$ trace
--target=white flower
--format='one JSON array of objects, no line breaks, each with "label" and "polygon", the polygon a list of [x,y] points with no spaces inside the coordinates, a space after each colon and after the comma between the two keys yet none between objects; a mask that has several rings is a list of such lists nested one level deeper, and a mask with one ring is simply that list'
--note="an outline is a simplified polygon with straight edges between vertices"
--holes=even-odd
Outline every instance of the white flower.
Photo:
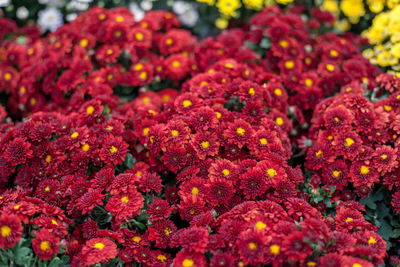
[{"label": "white flower", "polygon": [[144,12],[136,3],[132,2],[131,4],[130,2],[129,9],[134,16],[135,21],[139,21],[143,18],[145,13]]},{"label": "white flower", "polygon": [[0,7],[5,7],[9,5],[10,4],[10,0],[0,0]]},{"label": "white flower", "polygon": [[179,18],[183,25],[187,26],[188,27],[192,27],[197,23],[199,16],[199,15],[196,9],[192,8],[193,9],[189,9],[182,14],[179,15]]},{"label": "white flower", "polygon": [[147,0],[143,0],[140,4],[140,6],[143,10],[147,11],[151,9],[152,9],[153,5],[153,3],[152,2]]},{"label": "white flower", "polygon": [[43,31],[50,30],[50,31],[54,31],[63,24],[63,20],[61,12],[56,8],[52,7],[39,11],[38,16],[38,24]]},{"label": "white flower", "polygon": [[68,10],[69,9],[80,11],[84,11],[88,9],[90,4],[79,1],[71,1],[68,6]]},{"label": "white flower", "polygon": [[67,15],[66,16],[66,20],[69,21],[69,22],[74,20],[77,16],[77,14],[75,13],[71,13]]},{"label": "white flower", "polygon": [[174,13],[177,13],[175,14],[180,15],[184,13],[188,10],[194,7],[190,4],[186,2],[182,1],[175,1],[173,4],[172,8]]},{"label": "white flower", "polygon": [[29,12],[27,8],[23,6],[17,9],[16,14],[17,18],[23,20],[27,18],[28,18],[29,14]]}]

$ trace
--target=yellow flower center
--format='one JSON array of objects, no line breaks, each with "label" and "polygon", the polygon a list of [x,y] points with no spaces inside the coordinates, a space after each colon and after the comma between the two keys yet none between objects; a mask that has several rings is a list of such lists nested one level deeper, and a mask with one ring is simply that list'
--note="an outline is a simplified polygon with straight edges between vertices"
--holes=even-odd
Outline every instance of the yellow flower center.
[{"label": "yellow flower center", "polygon": [[84,144],[84,146],[83,144],[81,148],[82,150],[82,151],[86,152],[90,149],[90,145],[88,144]]},{"label": "yellow flower center", "polygon": [[226,169],[224,169],[223,168],[222,173],[224,176],[228,176],[230,174],[230,170]]},{"label": "yellow flower center", "polygon": [[50,192],[50,190],[51,190],[49,186],[46,186],[44,189],[45,192]]},{"label": "yellow flower center", "polygon": [[121,16],[118,16],[115,18],[116,22],[123,22],[124,20],[125,19]]},{"label": "yellow flower center", "polygon": [[270,178],[274,178],[277,174],[276,170],[271,168],[267,170],[267,174]]},{"label": "yellow flower center", "polygon": [[270,253],[276,256],[277,255],[280,253],[280,246],[276,244],[274,244],[269,247]]},{"label": "yellow flower center", "polygon": [[157,256],[157,259],[161,262],[165,262],[167,259],[168,258],[164,255],[160,254]]},{"label": "yellow flower center", "polygon": [[150,129],[146,127],[147,128],[143,128],[142,132],[143,136],[147,136],[149,132]]},{"label": "yellow flower center", "polygon": [[81,42],[79,43],[82,48],[86,48],[87,47],[89,43],[87,39],[83,39],[79,41]]},{"label": "yellow flower center", "polygon": [[335,68],[334,65],[330,64],[327,64],[326,67],[327,70],[331,72],[334,71]]},{"label": "yellow flower center", "polygon": [[73,132],[70,136],[71,138],[76,139],[79,135],[79,133],[77,132]]},{"label": "yellow flower center", "polygon": [[138,243],[143,239],[139,236],[135,236],[132,238],[132,242],[133,241],[137,243]]},{"label": "yellow flower center", "polygon": [[391,111],[392,109],[392,107],[388,105],[384,105],[384,109],[387,111]]},{"label": "yellow flower center", "polygon": [[50,249],[51,247],[50,242],[48,241],[41,241],[39,245],[39,246],[42,251],[46,251]]},{"label": "yellow flower center", "polygon": [[168,38],[165,40],[165,44],[167,45],[171,45],[173,43],[173,39],[172,38]]},{"label": "yellow flower center", "polygon": [[317,158],[321,158],[323,155],[323,151],[322,150],[318,150],[315,154]]},{"label": "yellow flower center", "polygon": [[58,225],[57,221],[53,219],[52,218],[51,223],[54,225]]},{"label": "yellow flower center", "polygon": [[141,33],[139,32],[135,34],[135,39],[138,41],[142,41],[144,39],[144,35]]},{"label": "yellow flower center", "polygon": [[179,68],[181,65],[181,63],[179,61],[175,60],[172,62],[172,66],[175,68]]},{"label": "yellow flower center", "polygon": [[142,71],[141,73],[140,71],[139,78],[142,80],[146,80],[148,76],[147,72],[146,71]]},{"label": "yellow flower center", "polygon": [[240,127],[236,129],[236,133],[239,135],[243,136],[245,133],[245,129],[241,127]]},{"label": "yellow flower center", "polygon": [[332,172],[332,177],[338,178],[341,174],[341,171],[335,170],[333,171]]},{"label": "yellow flower center", "polygon": [[274,89],[274,94],[278,96],[281,96],[282,94],[282,90],[278,88]]},{"label": "yellow flower center", "polygon": [[4,74],[4,79],[7,81],[11,80],[12,76],[11,74],[7,72],[7,73]]},{"label": "yellow flower center", "polygon": [[351,266],[354,267],[364,267],[362,265],[358,263],[355,263]]},{"label": "yellow flower center", "polygon": [[99,249],[100,250],[104,249],[105,245],[103,243],[99,242],[97,244],[96,242],[93,246],[93,248]]},{"label": "yellow flower center", "polygon": [[171,134],[173,137],[178,137],[179,135],[179,131],[175,130],[173,130],[172,129]]},{"label": "yellow flower center", "polygon": [[256,95],[255,94],[255,89],[254,88],[250,88],[248,91],[248,93],[252,96]]},{"label": "yellow flower center", "polygon": [[190,267],[194,266],[194,261],[190,259],[184,259],[182,263],[182,266],[185,267]]},{"label": "yellow flower center", "polygon": [[253,242],[249,242],[248,244],[248,248],[251,250],[253,250],[257,249],[257,244]]},{"label": "yellow flower center", "polygon": [[107,49],[106,52],[107,55],[109,55],[113,54],[113,50],[111,49]]},{"label": "yellow flower center", "polygon": [[388,157],[388,155],[387,154],[383,154],[379,157],[382,159],[387,159]]},{"label": "yellow flower center", "polygon": [[255,227],[259,230],[265,229],[267,226],[264,222],[260,221],[258,221],[255,225]]},{"label": "yellow flower center", "polygon": [[337,57],[339,54],[337,51],[332,49],[331,51],[330,49],[330,56],[333,57]]},{"label": "yellow flower center", "polygon": [[164,229],[164,234],[168,236],[171,234],[171,229],[167,227],[167,228]]},{"label": "yellow flower center", "polygon": [[280,46],[284,48],[287,48],[289,45],[288,41],[284,40],[281,40],[279,43]]},{"label": "yellow flower center", "polygon": [[259,141],[261,145],[267,145],[268,143],[267,139],[265,138],[260,138]]},{"label": "yellow flower center", "polygon": [[293,69],[295,65],[294,61],[290,60],[286,61],[285,61],[284,65],[286,69]]},{"label": "yellow flower center", "polygon": [[93,114],[95,110],[93,106],[88,106],[86,109],[86,113],[89,115]]},{"label": "yellow flower center", "polygon": [[365,175],[369,173],[370,171],[368,167],[364,165],[360,167],[360,173],[363,175]]},{"label": "yellow flower center", "polygon": [[182,103],[182,105],[186,108],[192,106],[193,102],[192,104],[192,101],[188,100],[184,100]]},{"label": "yellow flower center", "polygon": [[198,195],[199,191],[200,190],[196,187],[193,187],[191,191],[192,195]]},{"label": "yellow flower center", "polygon": [[121,198],[121,202],[125,204],[127,204],[129,202],[129,198],[126,196],[125,196]]},{"label": "yellow flower center", "polygon": [[52,160],[52,156],[51,155],[47,155],[45,158],[45,162],[50,163]]},{"label": "yellow flower center", "polygon": [[114,153],[118,152],[118,148],[112,145],[110,149],[109,150],[110,152],[114,154]]},{"label": "yellow flower center", "polygon": [[204,150],[205,149],[209,148],[210,144],[208,141],[205,141],[201,142],[201,146]]},{"label": "yellow flower center", "polygon": [[283,125],[284,123],[284,121],[282,117],[277,117],[275,121],[278,125]]},{"label": "yellow flower center", "polygon": [[8,226],[5,225],[0,227],[1,236],[5,238],[6,237],[10,236],[12,232],[12,229]]},{"label": "yellow flower center", "polygon": [[345,219],[345,222],[350,222],[354,220],[353,218],[349,217]]},{"label": "yellow flower center", "polygon": [[307,87],[311,87],[313,84],[313,80],[309,78],[305,79],[305,84]]},{"label": "yellow flower center", "polygon": [[348,147],[352,146],[355,142],[352,138],[345,138],[344,144],[347,148]]},{"label": "yellow flower center", "polygon": [[377,241],[374,237],[370,236],[368,240],[368,243],[369,245],[377,243]]}]

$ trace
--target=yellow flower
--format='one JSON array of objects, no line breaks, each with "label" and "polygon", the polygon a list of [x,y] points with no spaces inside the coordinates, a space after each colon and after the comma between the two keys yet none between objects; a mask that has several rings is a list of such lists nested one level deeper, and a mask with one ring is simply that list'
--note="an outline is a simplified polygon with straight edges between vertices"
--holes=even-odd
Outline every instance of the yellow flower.
[{"label": "yellow flower", "polygon": [[246,8],[249,9],[260,10],[262,9],[264,4],[264,0],[243,0],[243,2]]},{"label": "yellow flower", "polygon": [[209,5],[214,5],[215,1],[216,0],[196,0],[199,2],[207,3]]},{"label": "yellow flower", "polygon": [[216,5],[219,10],[220,13],[227,17],[233,17],[237,15],[236,10],[240,8],[241,7],[241,3],[240,0],[218,0],[217,4]]},{"label": "yellow flower", "polygon": [[324,0],[323,4],[322,5],[322,9],[326,11],[328,11],[335,14],[338,14],[339,10],[340,12],[338,2],[335,0]]},{"label": "yellow flower", "polygon": [[395,8],[400,4],[400,0],[387,0],[387,6],[391,9]]},{"label": "yellow flower", "polygon": [[391,47],[390,52],[394,57],[399,58],[400,58],[400,43],[397,43],[395,44]]},{"label": "yellow flower", "polygon": [[217,28],[222,29],[226,29],[228,27],[229,23],[227,19],[221,17],[217,19],[216,18],[215,24]]},{"label": "yellow flower", "polygon": [[348,20],[346,19],[341,19],[343,20],[339,20],[335,21],[334,26],[339,30],[342,32],[348,31],[350,28],[350,24]]},{"label": "yellow flower", "polygon": [[381,12],[384,8],[385,0],[367,0],[367,4],[369,8],[372,12],[377,13]]},{"label": "yellow flower", "polygon": [[358,23],[360,17],[364,16],[365,14],[365,10],[364,5],[362,0],[342,0],[340,4],[340,7],[342,11],[349,19],[351,23]]},{"label": "yellow flower", "polygon": [[277,3],[280,4],[286,5],[293,2],[295,0],[276,0]]},{"label": "yellow flower", "polygon": [[399,59],[391,55],[392,54],[388,51],[383,51],[377,55],[377,62],[380,66],[385,67],[397,64]]}]

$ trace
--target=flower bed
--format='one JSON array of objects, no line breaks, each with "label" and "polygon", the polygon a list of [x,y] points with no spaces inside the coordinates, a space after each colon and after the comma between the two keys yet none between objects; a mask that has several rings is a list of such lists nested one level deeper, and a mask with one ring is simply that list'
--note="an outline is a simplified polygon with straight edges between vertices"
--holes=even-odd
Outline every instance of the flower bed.
[{"label": "flower bed", "polygon": [[[331,33],[335,18],[329,13],[313,8],[311,18],[303,20],[301,7],[282,10],[277,7],[267,8],[253,16],[247,25],[201,40],[182,28],[176,16],[166,11],[150,11],[137,23],[127,9],[119,8],[108,10],[96,7],[44,37],[33,27],[18,28],[11,20],[1,20],[0,75],[0,91],[6,107],[0,106],[0,178],[2,194],[0,198],[0,243],[2,264],[29,264],[87,266],[98,264],[140,264],[144,266],[253,266],[269,264],[276,266],[285,264],[315,266],[375,266],[389,261],[387,255],[395,255],[399,248],[394,241],[398,231],[399,192],[391,196],[388,190],[398,190],[397,109],[399,80],[374,66],[360,55],[365,40],[356,35]],[[376,216],[377,207],[388,211]],[[393,203],[389,214],[388,202]]]}]

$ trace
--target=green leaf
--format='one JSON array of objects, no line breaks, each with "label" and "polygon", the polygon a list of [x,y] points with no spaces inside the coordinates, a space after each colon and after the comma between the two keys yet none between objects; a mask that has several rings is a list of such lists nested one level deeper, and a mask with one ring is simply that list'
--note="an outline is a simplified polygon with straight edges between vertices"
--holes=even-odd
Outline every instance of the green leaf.
[{"label": "green leaf", "polygon": [[28,263],[29,255],[32,252],[30,248],[26,247],[21,247],[16,250],[14,260],[15,258],[15,263],[19,265],[24,265],[27,261]]},{"label": "green leaf", "polygon": [[369,208],[373,210],[376,210],[377,206],[374,202],[372,198],[368,197],[369,198],[364,198],[359,201],[364,205],[365,205]]},{"label": "green leaf", "polygon": [[387,241],[394,235],[394,232],[391,226],[384,220],[383,222],[382,220],[382,225],[379,229],[378,233]]},{"label": "green leaf", "polygon": [[126,165],[128,169],[132,169],[134,165],[136,162],[136,160],[131,153],[128,152],[126,156],[125,162],[125,166]]}]

